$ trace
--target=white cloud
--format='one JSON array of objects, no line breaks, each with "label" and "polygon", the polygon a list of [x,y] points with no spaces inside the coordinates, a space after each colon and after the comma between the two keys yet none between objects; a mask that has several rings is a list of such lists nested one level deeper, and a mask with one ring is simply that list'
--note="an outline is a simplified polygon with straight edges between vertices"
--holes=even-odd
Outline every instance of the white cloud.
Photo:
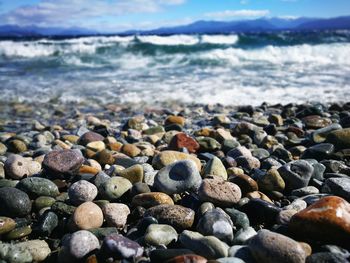
[{"label": "white cloud", "polygon": [[160,12],[165,7],[171,5],[179,5],[185,3],[186,0],[113,0],[109,1],[101,0],[42,0],[38,4],[23,6],[6,13],[0,15],[0,19],[1,23],[5,24],[7,23],[21,25],[28,25],[35,24],[41,26],[62,26],[77,25],[77,22],[86,21],[90,19],[109,16],[114,17],[133,14],[150,13]]},{"label": "white cloud", "polygon": [[271,12],[268,10],[252,10],[244,9],[242,10],[226,10],[218,12],[214,12],[203,14],[207,17],[218,19],[235,18],[242,18],[257,17],[261,17],[266,16]]}]

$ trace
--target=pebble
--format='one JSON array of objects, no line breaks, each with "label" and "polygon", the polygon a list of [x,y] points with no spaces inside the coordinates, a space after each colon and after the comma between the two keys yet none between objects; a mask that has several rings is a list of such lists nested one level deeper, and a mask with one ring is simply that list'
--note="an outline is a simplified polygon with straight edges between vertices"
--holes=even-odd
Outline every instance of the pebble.
[{"label": "pebble", "polygon": [[87,145],[89,143],[99,141],[103,141],[104,139],[105,138],[101,135],[97,133],[90,131],[87,132],[80,136],[78,143],[82,145]]},{"label": "pebble", "polygon": [[242,194],[240,188],[236,184],[218,179],[204,179],[198,190],[199,199],[203,202],[211,202],[219,206],[227,207],[232,206],[237,203],[240,199]]},{"label": "pebble", "polygon": [[190,160],[194,161],[199,171],[201,170],[201,163],[199,159],[193,156],[188,154],[175,151],[171,151],[169,150],[167,151],[163,151],[155,156],[154,157],[152,163],[152,164],[154,168],[159,170],[164,167],[178,161],[183,160]]},{"label": "pebble", "polygon": [[16,249],[23,250],[28,250],[32,257],[32,260],[36,262],[41,262],[48,258],[51,252],[51,250],[47,242],[43,240],[29,240],[31,241],[27,241],[15,244]]},{"label": "pebble", "polygon": [[125,194],[132,186],[131,182],[129,180],[122,177],[113,177],[108,179],[103,183],[101,184],[98,190],[102,197],[108,200],[114,200],[119,198]]},{"label": "pebble", "polygon": [[234,183],[240,187],[243,196],[244,195],[248,193],[253,192],[258,190],[258,185],[256,181],[254,179],[247,175],[243,174],[238,174],[240,175],[235,175],[235,176],[230,178],[230,182]]},{"label": "pebble", "polygon": [[273,168],[269,170],[263,175],[263,176],[259,178],[257,182],[260,190],[268,192],[277,191],[283,191],[285,188],[285,182],[281,176],[277,169]]},{"label": "pebble", "polygon": [[219,158],[215,156],[212,157],[214,158],[211,158],[203,168],[203,169],[202,173],[204,177],[209,176],[217,176],[222,178],[227,181],[228,175],[225,167]]},{"label": "pebble", "polygon": [[308,186],[308,184],[310,180],[313,173],[313,168],[307,161],[303,160],[296,160],[298,161],[293,161],[286,164],[279,168],[278,171],[281,176],[284,180],[286,184],[286,188],[290,190],[292,190]]},{"label": "pebble", "polygon": [[84,157],[76,151],[72,150],[60,150],[56,151],[52,151],[45,155],[43,162],[43,168],[50,172],[54,174],[56,173],[61,174],[73,174],[77,172],[83,163],[84,159]]},{"label": "pebble", "polygon": [[277,262],[286,262],[301,263],[305,262],[306,258],[311,254],[311,248],[307,243],[302,244],[286,236],[276,233],[264,229],[259,231],[257,235],[253,236],[249,241],[248,245],[251,252],[253,256],[257,262]]},{"label": "pebble", "polygon": [[169,149],[174,150],[178,150],[182,148],[186,148],[189,152],[190,153],[195,153],[199,150],[200,146],[197,141],[188,135],[184,133],[176,133],[172,138],[169,144]]},{"label": "pebble", "polygon": [[324,193],[328,193],[336,195],[345,199],[349,202],[350,202],[350,178],[330,178],[326,180],[322,188],[322,192]]},{"label": "pebble", "polygon": [[74,212],[73,215],[72,219],[74,224],[77,228],[81,230],[85,230],[94,228],[98,228],[102,226],[103,222],[103,215],[102,211],[99,206],[95,204],[92,202],[85,202],[77,207]]},{"label": "pebble", "polygon": [[85,202],[92,201],[95,199],[98,193],[97,187],[93,184],[85,180],[79,180],[71,185],[68,190],[69,201],[70,200],[72,204],[77,205],[79,205]]},{"label": "pebble", "polygon": [[168,225],[162,224],[152,224],[150,225],[149,225],[145,233],[144,239],[147,244],[155,246],[159,246],[163,245],[166,246],[170,244],[172,242],[176,242],[178,238],[178,234],[174,228]]},{"label": "pebble", "polygon": [[181,160],[166,166],[159,171],[155,177],[153,186],[158,189],[158,190],[167,194],[174,194],[178,193],[178,194],[182,193],[186,191],[195,191],[199,186],[202,180],[200,175],[194,162],[190,160]]},{"label": "pebble", "polygon": [[5,174],[9,177],[13,179],[20,179],[24,177],[28,177],[38,173],[41,171],[41,166],[39,162],[33,161],[29,159],[16,154],[14,154],[9,156],[9,157],[4,164],[4,166]]},{"label": "pebble", "polygon": [[341,149],[349,148],[350,146],[350,128],[345,128],[347,129],[340,129],[329,132],[326,138],[326,142],[328,142],[334,144],[336,148]]},{"label": "pebble", "polygon": [[7,233],[14,229],[16,227],[16,223],[12,218],[6,217],[1,216],[0,219],[0,235],[6,234]]},{"label": "pebble", "polygon": [[22,217],[28,215],[31,211],[32,205],[30,200],[27,194],[24,192],[18,189],[10,187],[2,187],[4,188],[0,188],[0,215],[2,216],[15,217]]},{"label": "pebble", "polygon": [[90,231],[83,230],[79,230],[81,231],[74,232],[71,236],[69,242],[69,251],[70,255],[74,257],[76,259],[81,259],[85,257],[86,255],[95,250],[99,249],[100,246],[99,241],[96,236],[89,232]]},{"label": "pebble", "polygon": [[30,178],[25,178],[20,181],[17,185],[16,188],[17,188],[25,192],[30,195],[39,196],[45,196],[54,197],[58,196],[60,192],[59,191],[57,185],[50,180],[45,178],[37,177],[28,177]]},{"label": "pebble", "polygon": [[151,192],[149,193],[142,193],[134,196],[132,200],[132,205],[136,207],[137,206],[141,206],[147,208],[163,204],[174,205],[172,198],[168,195],[164,193],[160,192]]},{"label": "pebble", "polygon": [[138,182],[142,182],[143,180],[144,174],[144,170],[142,165],[138,164],[131,166],[118,172],[118,175],[127,179],[133,184],[137,183]]},{"label": "pebble", "polygon": [[126,224],[128,216],[130,213],[130,209],[125,204],[119,203],[109,203],[104,205],[103,204],[102,210],[106,221],[109,226],[113,226],[122,229]]},{"label": "pebble", "polygon": [[255,236],[257,233],[253,227],[248,227],[246,228],[242,228],[238,231],[235,233],[235,237],[233,241],[234,244],[237,245],[245,244],[248,240]]}]

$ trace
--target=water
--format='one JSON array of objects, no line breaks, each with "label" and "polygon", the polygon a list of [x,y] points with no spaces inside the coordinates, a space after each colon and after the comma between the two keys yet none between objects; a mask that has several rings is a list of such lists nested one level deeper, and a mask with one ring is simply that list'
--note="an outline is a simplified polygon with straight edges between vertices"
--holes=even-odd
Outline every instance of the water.
[{"label": "water", "polygon": [[350,99],[350,31],[335,31],[331,32],[292,33],[292,32],[260,34],[218,35],[131,36],[124,37],[118,36],[88,37],[64,39],[49,39],[21,40],[9,39],[0,41],[0,100],[15,101],[48,101],[52,99],[68,102],[72,101],[111,102],[121,103],[128,102],[152,104],[165,101],[175,101],[205,103],[240,104],[259,104],[263,102],[280,103],[315,101],[345,101]]}]

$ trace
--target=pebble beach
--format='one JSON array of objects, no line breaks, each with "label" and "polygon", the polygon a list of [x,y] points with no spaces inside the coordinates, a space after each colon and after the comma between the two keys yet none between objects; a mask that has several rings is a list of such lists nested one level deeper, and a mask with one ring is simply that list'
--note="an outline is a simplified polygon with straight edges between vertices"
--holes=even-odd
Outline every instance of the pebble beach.
[{"label": "pebble beach", "polygon": [[214,105],[170,102],[153,105],[134,104],[64,103],[51,101],[47,103],[36,102],[14,103],[1,102],[0,108],[0,263],[55,262],[192,263],[236,263],[288,263],[350,262],[350,103],[262,104],[258,106]]}]

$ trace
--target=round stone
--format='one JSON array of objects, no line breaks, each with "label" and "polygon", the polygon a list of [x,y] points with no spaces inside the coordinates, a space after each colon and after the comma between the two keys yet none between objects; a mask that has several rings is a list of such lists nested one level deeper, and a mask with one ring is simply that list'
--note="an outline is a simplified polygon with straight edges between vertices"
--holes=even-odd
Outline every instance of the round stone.
[{"label": "round stone", "polygon": [[4,167],[6,175],[13,179],[22,179],[20,178],[31,176],[40,172],[41,170],[41,166],[39,162],[33,161],[29,159],[16,154],[14,154],[9,156],[4,165]]},{"label": "round stone", "polygon": [[98,191],[96,186],[89,182],[85,180],[81,180],[74,183],[69,187],[68,192],[69,198],[73,205],[79,205],[85,202],[92,201],[96,198]]},{"label": "round stone", "polygon": [[152,224],[150,225],[149,225],[145,233],[144,239],[147,244],[155,246],[159,246],[164,245],[166,246],[172,242],[176,242],[177,240],[178,235],[175,229],[172,227],[168,225],[160,224]]},{"label": "round stone", "polygon": [[81,259],[88,254],[93,251],[98,249],[100,246],[99,241],[96,236],[91,233],[91,232],[85,230],[81,230],[72,234],[69,241],[69,251],[72,256],[77,259]]},{"label": "round stone", "polygon": [[17,217],[21,217],[25,216],[30,213],[32,207],[31,202],[27,194],[24,192],[18,189],[10,187],[2,187],[4,188],[0,188],[0,213],[2,216]]},{"label": "round stone", "polygon": [[130,215],[130,210],[127,205],[119,203],[111,203],[103,205],[102,210],[106,221],[109,226],[113,226],[119,228],[123,228],[126,224],[129,213]]},{"label": "round stone", "polygon": [[56,199],[52,197],[44,196],[39,196],[39,197],[35,199],[34,204],[37,211],[41,210],[42,208],[51,207],[56,201]]},{"label": "round stone", "polygon": [[153,158],[152,163],[153,167],[156,169],[160,169],[175,162],[182,160],[190,160],[194,161],[199,171],[201,170],[201,163],[199,159],[189,154],[179,152],[175,151],[169,151],[163,151],[158,154]]},{"label": "round stone", "polygon": [[84,157],[76,151],[74,150],[60,150],[56,151],[52,151],[45,155],[43,162],[43,167],[48,171],[54,174],[56,173],[61,174],[73,174],[77,172],[83,163],[84,161]]},{"label": "round stone", "polygon": [[154,187],[155,187],[162,192],[169,194],[181,193],[186,191],[197,190],[202,180],[200,175],[194,162],[190,160],[182,160],[184,161],[179,161],[171,164],[161,169],[156,176],[154,182]]},{"label": "round stone", "polygon": [[55,197],[59,195],[59,191],[57,185],[50,180],[45,178],[37,177],[28,177],[30,178],[25,178],[23,179],[17,184],[16,188],[17,188],[27,193],[32,196],[32,195],[37,196],[46,196]]},{"label": "round stone", "polygon": [[86,145],[91,142],[99,141],[103,141],[104,139],[105,138],[101,135],[97,133],[91,131],[87,131],[89,132],[84,133],[79,139],[78,143],[82,145]]},{"label": "round stone", "polygon": [[103,215],[102,211],[99,206],[95,204],[92,202],[85,202],[76,208],[73,215],[73,221],[75,225],[78,229],[84,230],[101,227],[103,223]]},{"label": "round stone", "polygon": [[112,177],[100,185],[99,189],[99,193],[100,193],[102,197],[108,200],[114,200],[119,198],[125,194],[132,186],[131,182],[129,180],[122,177]]}]

